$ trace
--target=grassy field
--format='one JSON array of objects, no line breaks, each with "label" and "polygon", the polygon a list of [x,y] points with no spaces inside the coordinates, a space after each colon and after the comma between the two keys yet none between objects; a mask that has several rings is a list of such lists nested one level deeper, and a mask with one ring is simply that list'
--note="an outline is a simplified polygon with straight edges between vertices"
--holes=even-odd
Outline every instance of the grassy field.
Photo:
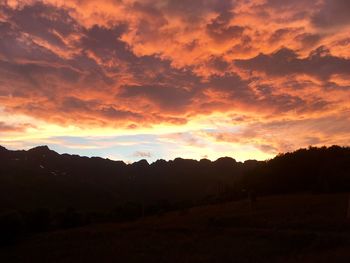
[{"label": "grassy field", "polygon": [[17,245],[0,248],[0,262],[350,262],[350,221],[346,218],[349,194],[334,194],[324,195],[300,194],[298,195],[279,196],[259,198],[256,207],[253,211],[247,201],[235,202],[194,208],[187,211],[173,212],[128,223],[93,225],[85,227],[39,234],[22,240]]}]

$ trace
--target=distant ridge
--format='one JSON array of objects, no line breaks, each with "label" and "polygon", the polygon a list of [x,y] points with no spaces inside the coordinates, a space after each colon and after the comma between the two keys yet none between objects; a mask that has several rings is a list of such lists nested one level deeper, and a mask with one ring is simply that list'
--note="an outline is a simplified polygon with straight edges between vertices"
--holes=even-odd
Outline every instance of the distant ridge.
[{"label": "distant ridge", "polygon": [[[77,154],[68,154],[66,153],[60,154],[55,151],[51,149],[46,145],[42,145],[36,146],[27,150],[20,150],[22,149],[14,150],[9,150],[4,147],[0,145],[0,151],[7,152],[26,152],[32,154],[34,153],[39,154],[54,154],[59,155],[72,156],[84,158],[96,158],[105,160],[121,162],[125,162],[121,160],[110,160],[109,158],[105,158],[97,156],[85,157],[87,156],[81,156]],[[233,164],[238,162],[234,159],[235,158],[225,156],[227,157],[219,157],[217,160],[213,161],[204,158],[198,161],[203,162],[208,162],[212,163],[212,162],[224,164],[222,163],[229,163]],[[158,163],[176,162],[180,162],[185,160],[189,160],[196,161],[192,159],[186,159],[179,157],[177,157],[172,160],[167,161],[163,159],[159,159],[154,162],[155,163],[160,164]],[[148,165],[152,165],[145,159],[141,159],[139,160],[134,162],[135,164],[142,165],[146,164]],[[252,159],[244,161],[245,162],[249,162],[253,163],[258,161]]]},{"label": "distant ridge", "polygon": [[47,145],[43,145],[41,146],[37,146],[28,150],[28,152],[48,152],[52,151]]},{"label": "distant ridge", "polygon": [[313,147],[279,155],[269,161],[258,161],[250,160],[243,163],[226,156],[215,161],[203,159],[199,161],[179,158],[170,161],[160,160],[150,164],[145,159],[128,165],[122,161],[114,161],[97,157],[82,157],[77,155],[59,154],[45,146],[40,146],[27,150],[12,151],[0,146],[1,161],[0,168],[0,208],[19,209],[42,207],[63,208],[71,206],[81,209],[111,209],[116,206],[125,203],[141,203],[145,204],[189,202],[201,203],[224,199],[228,200],[246,198],[247,191],[253,190],[262,195],[302,192],[339,192],[350,191],[350,148],[337,146],[317,148]]},{"label": "distant ridge", "polygon": [[0,152],[4,152],[8,151],[6,148],[0,145]]}]

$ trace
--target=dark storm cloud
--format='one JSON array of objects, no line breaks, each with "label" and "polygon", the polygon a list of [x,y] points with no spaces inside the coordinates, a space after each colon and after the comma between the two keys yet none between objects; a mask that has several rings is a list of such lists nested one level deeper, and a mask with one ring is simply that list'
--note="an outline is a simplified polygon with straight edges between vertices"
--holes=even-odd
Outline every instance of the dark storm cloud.
[{"label": "dark storm cloud", "polygon": [[342,27],[350,25],[350,1],[346,0],[324,0],[323,4],[318,12],[312,17],[312,21],[314,25],[320,28],[338,27]]},{"label": "dark storm cloud", "polygon": [[115,120],[122,120],[120,119],[129,120],[141,120],[146,121],[146,119],[147,117],[141,114],[137,113],[127,110],[116,109],[115,107],[111,106],[103,106],[102,108],[98,110],[98,113],[102,116],[108,118],[106,119]]},{"label": "dark storm cloud", "polygon": [[232,13],[228,12],[224,12],[211,21],[211,23],[206,25],[207,32],[210,37],[219,42],[222,41],[228,41],[228,40],[237,38],[241,37],[245,29],[244,27],[235,25],[230,25],[230,21],[233,16],[234,16]]},{"label": "dark storm cloud", "polygon": [[138,120],[146,120],[146,116],[127,110],[119,109],[114,105],[106,104],[96,99],[85,99],[69,96],[70,97],[65,97],[60,101],[53,102],[48,100],[42,100],[36,103],[35,102],[25,103],[10,110],[20,111],[26,113],[30,113],[35,116],[49,120],[56,120],[56,122],[64,123],[72,120],[83,123],[88,122],[93,122],[102,124],[109,121],[116,122]]},{"label": "dark storm cloud", "polygon": [[[64,92],[67,83],[75,83],[79,79],[80,73],[69,67],[65,67],[63,66],[57,67],[47,64],[40,64],[28,62],[23,64],[0,61],[0,75],[3,79],[6,85],[0,86],[0,90],[9,95],[17,97],[25,97],[29,98],[33,96],[40,96],[53,99],[58,92]],[[12,83],[18,83],[15,85],[9,85]]]},{"label": "dark storm cloud", "polygon": [[9,61],[13,61],[17,59],[32,61],[47,61],[56,62],[60,60],[52,51],[48,50],[43,47],[36,44],[31,39],[27,38],[23,35],[21,31],[17,31],[16,27],[7,22],[0,22],[0,55],[5,58]]},{"label": "dark storm cloud", "polygon": [[142,115],[126,110],[117,109],[112,105],[105,105],[100,101],[96,99],[92,100],[84,100],[74,97],[65,97],[62,102],[60,108],[64,112],[79,113],[83,113],[89,116],[93,116],[98,117],[98,116],[113,120],[128,119],[138,119],[142,118]]},{"label": "dark storm cloud", "polygon": [[231,65],[221,57],[215,56],[211,56],[208,61],[207,64],[207,66],[211,68],[221,72],[225,72],[228,68]]},{"label": "dark storm cloud", "polygon": [[175,15],[182,17],[189,22],[198,22],[202,20],[204,15],[209,12],[212,11],[219,13],[222,13],[232,9],[234,5],[234,1],[230,0],[194,0],[190,1],[186,0],[165,0],[166,4],[164,9],[167,13]]},{"label": "dark storm cloud", "polygon": [[182,111],[191,104],[192,100],[196,94],[195,91],[191,90],[181,87],[176,87],[157,85],[146,85],[132,86],[128,85],[121,88],[120,92],[117,97],[128,98],[145,98],[158,105],[165,110],[175,110]]},{"label": "dark storm cloud", "polygon": [[61,105],[61,110],[64,111],[68,112],[81,111],[91,111],[98,103],[98,101],[96,100],[82,100],[78,98],[70,96],[63,98]]},{"label": "dark storm cloud", "polygon": [[299,30],[296,28],[282,28],[275,30],[271,36],[270,37],[269,42],[274,43],[282,40],[290,34],[293,33],[297,32]]},{"label": "dark storm cloud", "polygon": [[267,85],[262,85],[254,86],[253,84],[256,79],[249,80],[242,80],[237,74],[228,74],[230,75],[218,76],[213,76],[207,84],[208,88],[214,91],[219,91],[224,92],[231,103],[242,105],[247,108],[254,108],[264,110],[271,110],[275,113],[287,112],[291,110],[310,110],[307,102],[300,97],[286,93],[275,94],[275,87]]},{"label": "dark storm cloud", "polygon": [[129,49],[126,43],[120,40],[121,35],[127,30],[127,25],[123,24],[119,24],[112,28],[108,28],[96,25],[91,28],[87,29],[84,35],[81,40],[81,46],[84,50],[88,50],[92,51],[95,55],[103,61],[106,62],[113,60],[122,60],[131,62],[135,57],[133,53]]},{"label": "dark storm cloud", "polygon": [[41,2],[37,2],[32,5],[26,5],[20,9],[16,9],[2,8],[8,18],[13,24],[16,30],[28,33],[28,34],[44,39],[51,44],[64,48],[66,43],[61,39],[81,30],[79,24],[70,16],[66,10],[57,8],[50,5],[46,5]]},{"label": "dark storm cloud", "polygon": [[249,82],[244,80],[238,75],[234,73],[228,73],[222,76],[216,75],[211,76],[207,84],[208,87],[220,91],[225,91],[235,93],[239,93],[243,94],[249,90],[247,86],[248,86]]},{"label": "dark storm cloud", "polygon": [[321,39],[321,36],[317,34],[305,33],[304,33],[297,35],[294,39],[302,44],[302,47],[307,48],[313,47],[319,43]]},{"label": "dark storm cloud", "polygon": [[332,56],[326,48],[321,47],[311,52],[309,56],[305,58],[300,58],[296,52],[290,49],[283,48],[274,53],[267,55],[261,54],[253,58],[245,60],[235,60],[235,64],[243,69],[264,72],[269,75],[274,76],[283,76],[291,74],[307,74],[322,79],[327,79],[335,74],[350,74],[350,60],[345,58]]},{"label": "dark storm cloud", "polygon": [[158,29],[163,26],[168,24],[168,21],[165,16],[162,10],[159,9],[154,6],[151,2],[149,3],[135,2],[132,7],[138,14],[143,17],[139,22],[138,24],[137,35],[141,35],[147,39],[157,34],[157,29]]}]

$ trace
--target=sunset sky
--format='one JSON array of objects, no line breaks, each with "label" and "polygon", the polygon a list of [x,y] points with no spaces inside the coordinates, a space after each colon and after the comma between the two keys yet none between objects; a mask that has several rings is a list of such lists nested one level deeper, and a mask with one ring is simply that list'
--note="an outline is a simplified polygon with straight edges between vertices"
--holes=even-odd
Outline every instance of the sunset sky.
[{"label": "sunset sky", "polygon": [[291,151],[302,147],[338,144],[344,146],[350,146],[350,1],[345,0],[75,0],[16,1],[12,0],[0,0],[0,145],[10,149],[26,149],[39,145],[46,145],[60,153],[71,153],[89,156],[98,156],[130,162],[145,158],[151,162],[161,158],[170,159],[177,157],[214,160],[222,156],[230,156],[238,160],[270,158],[281,152]]}]

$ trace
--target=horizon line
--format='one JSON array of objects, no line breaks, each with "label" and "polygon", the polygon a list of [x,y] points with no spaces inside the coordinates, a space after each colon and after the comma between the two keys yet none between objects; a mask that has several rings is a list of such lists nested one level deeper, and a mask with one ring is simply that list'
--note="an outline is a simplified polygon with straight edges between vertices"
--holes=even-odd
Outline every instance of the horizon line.
[{"label": "horizon line", "polygon": [[202,158],[198,159],[188,158],[176,157],[172,159],[165,159],[161,158],[151,162],[144,158],[137,160],[139,161],[130,162],[123,160],[112,159],[107,157],[97,156],[89,156],[77,154],[73,154],[65,152],[60,152],[55,150],[51,148],[47,145],[39,145],[26,149],[10,149],[0,145],[0,148],[4,148],[5,150],[14,152],[17,151],[23,151],[28,152],[28,151],[40,148],[46,148],[50,151],[54,152],[60,155],[64,155],[77,156],[83,158],[98,158],[111,161],[118,162],[122,162],[127,165],[131,165],[142,161],[146,161],[150,165],[159,161],[164,161],[169,162],[174,161],[177,159],[187,160],[191,160],[199,162],[203,160],[207,160],[211,162],[215,162],[221,159],[228,158],[233,160],[238,163],[244,163],[248,161],[266,162],[275,158],[278,156],[296,152],[300,150],[319,149],[326,148],[328,149],[334,147],[346,148],[350,148],[349,146],[334,145],[328,146],[325,145],[321,146],[315,146],[309,145],[307,148],[303,147],[296,149],[297,150],[283,152],[276,154],[274,157],[263,160],[251,159],[247,159],[243,161],[238,161],[234,157],[230,156],[223,156],[218,158],[214,160],[207,158]]}]

